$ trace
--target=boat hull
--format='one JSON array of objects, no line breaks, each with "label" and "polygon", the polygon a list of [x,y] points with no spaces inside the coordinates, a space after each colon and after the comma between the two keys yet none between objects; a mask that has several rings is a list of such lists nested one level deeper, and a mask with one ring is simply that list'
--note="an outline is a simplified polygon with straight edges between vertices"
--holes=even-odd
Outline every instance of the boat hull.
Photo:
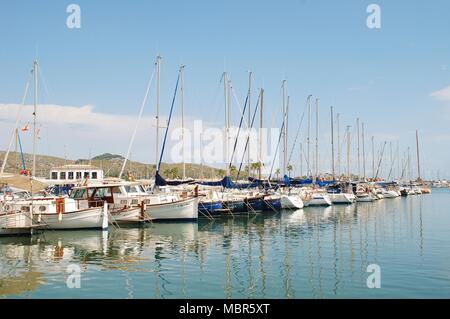
[{"label": "boat hull", "polygon": [[107,222],[105,227],[105,219],[109,217],[104,215],[104,207],[97,207],[71,212],[67,212],[60,214],[54,213],[38,214],[33,216],[36,225],[43,229],[55,229],[59,230],[76,229],[107,229]]},{"label": "boat hull", "polygon": [[130,208],[129,208],[113,212],[111,212],[111,219],[110,224],[115,223],[121,224],[142,223],[152,220],[147,216],[143,216],[142,212],[141,207],[132,207]]},{"label": "boat hull", "polygon": [[31,236],[33,232],[32,223],[30,218],[27,212],[19,212],[11,213],[0,213],[0,236]]},{"label": "boat hull", "polygon": [[172,202],[157,204],[146,205],[146,214],[154,221],[173,221],[192,220],[196,220],[198,217],[198,197],[193,197]]},{"label": "boat hull", "polygon": [[201,217],[212,215],[218,215],[222,213],[220,211],[223,207],[222,202],[218,201],[205,202],[201,201],[198,204],[198,216]]},{"label": "boat hull", "polygon": [[303,202],[299,196],[286,195],[282,195],[280,200],[282,209],[300,209],[304,207],[304,203]]},{"label": "boat hull", "polygon": [[330,197],[327,195],[322,195],[324,196],[314,197],[307,201],[307,205],[305,206],[331,206],[332,204]]},{"label": "boat hull", "polygon": [[329,198],[330,197],[333,204],[351,204],[355,202],[355,197],[353,194],[343,193],[336,193],[332,194],[329,194]]},{"label": "boat hull", "polygon": [[264,210],[269,211],[277,211],[282,209],[281,197],[271,197],[267,198],[267,196],[264,200],[265,208]]}]

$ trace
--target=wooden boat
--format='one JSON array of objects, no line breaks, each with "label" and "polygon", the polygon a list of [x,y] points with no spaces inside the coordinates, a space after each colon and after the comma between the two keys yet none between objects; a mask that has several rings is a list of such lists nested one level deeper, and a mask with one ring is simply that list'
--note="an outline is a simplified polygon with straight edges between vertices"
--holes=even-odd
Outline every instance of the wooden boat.
[{"label": "wooden boat", "polygon": [[[150,204],[146,204],[146,208],[145,212],[152,218],[152,221],[173,221],[192,220],[196,220],[198,217],[198,197],[194,196],[171,201],[161,201],[158,203],[154,203],[150,200]],[[158,197],[153,199],[159,199]]]},{"label": "wooden boat", "polygon": [[33,233],[33,229],[32,220],[29,211],[8,211],[0,212],[0,236],[31,236]]}]

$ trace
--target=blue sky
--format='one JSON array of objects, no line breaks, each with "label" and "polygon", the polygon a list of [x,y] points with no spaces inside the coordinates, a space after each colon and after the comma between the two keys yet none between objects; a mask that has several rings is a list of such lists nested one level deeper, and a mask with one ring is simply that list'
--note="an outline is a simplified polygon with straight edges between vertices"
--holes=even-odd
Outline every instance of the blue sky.
[{"label": "blue sky", "polygon": [[[286,78],[291,99],[291,142],[308,93],[321,97],[321,158],[325,167],[329,153],[329,105],[341,114],[341,127],[355,124],[356,116],[366,123],[366,136],[374,135],[377,142],[399,140],[401,152],[408,146],[415,150],[415,128],[421,131],[423,173],[434,178],[439,169],[442,177],[450,174],[447,164],[450,160],[450,133],[448,127],[450,116],[450,96],[445,90],[434,96],[430,95],[450,86],[449,1],[437,0],[431,4],[421,1],[231,1],[35,1],[3,2],[0,8],[0,105],[19,103],[32,61],[38,56],[46,86],[41,89],[41,103],[79,107],[90,105],[97,113],[136,117],[156,55],[162,54],[162,113],[167,115],[179,65],[186,64],[186,114],[219,125],[223,122],[223,104],[219,80],[224,69],[228,70],[240,100],[244,101],[247,88],[247,70],[253,70],[255,88],[265,86],[267,117],[272,117],[275,125],[280,126],[281,81]],[[91,147],[93,153],[110,152],[125,153],[132,128],[128,125],[120,131],[123,137],[110,144],[105,136],[88,139],[89,134],[79,135],[61,130],[57,132],[51,131],[41,141],[41,152],[63,156],[65,143],[71,158],[86,157]],[[149,129],[136,142],[132,157],[145,162],[153,162],[154,132]],[[68,29],[66,25],[66,8],[71,2],[81,6],[81,29]],[[366,28],[367,7],[372,2],[381,6],[381,30]],[[145,112],[150,118],[156,109],[152,92]],[[10,130],[12,123],[3,117],[1,130]],[[73,132],[88,129],[75,125],[66,127]],[[238,120],[237,110],[233,110],[235,124]],[[1,138],[2,147],[7,144],[7,138]],[[101,133],[93,130],[91,136]],[[61,138],[67,133],[67,140]]]}]

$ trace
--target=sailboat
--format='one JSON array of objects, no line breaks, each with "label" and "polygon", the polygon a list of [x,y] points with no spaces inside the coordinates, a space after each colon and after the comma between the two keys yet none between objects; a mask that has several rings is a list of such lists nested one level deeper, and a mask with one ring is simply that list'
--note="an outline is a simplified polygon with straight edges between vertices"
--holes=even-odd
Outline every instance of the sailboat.
[{"label": "sailboat", "polygon": [[[350,185],[346,188],[344,184],[337,183],[336,184],[328,186],[327,191],[329,197],[330,197],[332,204],[351,204],[355,202],[355,196],[352,191],[348,191],[348,189],[351,189]],[[331,119],[331,131],[332,163],[332,174],[333,180],[335,180],[335,176],[334,153],[334,125],[333,106],[330,107]],[[338,139],[338,144],[340,144],[339,138]],[[339,131],[337,136],[339,137]],[[339,121],[339,117],[337,120]],[[338,127],[339,129],[339,122]]]},{"label": "sailboat", "polygon": [[[313,188],[312,193],[306,197],[305,206],[331,206],[332,202],[330,197],[325,190]],[[319,124],[319,100],[317,97],[316,102],[316,142],[315,149],[316,147],[315,166],[316,171],[314,180],[317,185],[319,178],[319,157],[318,146]]]},{"label": "sailboat", "polygon": [[[157,162],[155,178],[154,196],[149,197],[148,202],[145,207],[145,213],[152,218],[153,221],[167,221],[196,220],[198,217],[198,204],[199,200],[198,195],[198,186],[195,187],[194,194],[189,196],[187,192],[183,192],[180,194],[171,192],[170,188],[166,188],[167,184],[165,180],[159,173],[167,139],[168,132],[170,125],[179,84],[183,72],[184,66],[182,66],[179,71],[167,124],[161,151],[158,155],[159,150],[158,147],[159,140],[157,138],[157,158],[159,154]],[[157,75],[157,81],[158,113],[159,109],[160,65],[161,57],[157,56],[157,66],[158,70]],[[159,131],[159,121],[158,121],[156,130]],[[157,117],[159,120],[159,112]]]}]

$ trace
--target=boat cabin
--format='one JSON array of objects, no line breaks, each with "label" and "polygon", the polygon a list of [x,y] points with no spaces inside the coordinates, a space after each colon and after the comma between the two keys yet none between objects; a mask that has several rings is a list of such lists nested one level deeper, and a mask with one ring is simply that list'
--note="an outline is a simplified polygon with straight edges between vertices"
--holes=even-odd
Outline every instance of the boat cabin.
[{"label": "boat cabin", "polygon": [[70,198],[78,202],[78,208],[87,208],[103,206],[105,201],[107,203],[110,209],[114,209],[127,207],[138,206],[144,201],[146,205],[151,202],[148,198],[149,194],[145,192],[144,188],[140,185],[136,183],[118,183],[116,184],[111,184],[91,185],[73,188],[70,194]]}]

